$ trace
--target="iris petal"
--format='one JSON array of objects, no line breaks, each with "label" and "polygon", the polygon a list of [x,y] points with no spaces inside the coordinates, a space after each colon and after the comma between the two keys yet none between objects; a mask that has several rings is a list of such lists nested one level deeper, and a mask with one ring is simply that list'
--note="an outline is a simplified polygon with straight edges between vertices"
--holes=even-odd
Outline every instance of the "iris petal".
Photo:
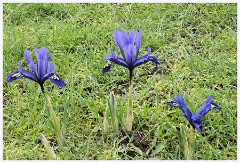
[{"label": "iris petal", "polygon": [[117,57],[118,58],[113,58],[109,60],[113,62],[116,64],[123,66],[127,68],[129,68],[129,67],[126,61],[121,58]]},{"label": "iris petal", "polygon": [[[113,63],[123,66],[127,68],[129,68],[129,66],[127,62],[123,59],[116,56],[118,55],[114,54],[116,53],[111,50],[111,53],[113,54],[109,55],[103,57],[108,61],[111,61],[111,64],[113,61]],[[110,62],[109,63],[105,63],[107,64],[103,67],[106,68]],[[108,69],[109,68],[105,69],[109,71],[110,68]]]},{"label": "iris petal", "polygon": [[211,110],[212,97],[210,95],[205,101],[201,107],[198,113],[197,112],[198,117],[196,118],[201,119]]},{"label": "iris petal", "polygon": [[26,59],[28,66],[34,73],[36,76],[36,66],[33,61],[31,55],[30,57],[30,53],[29,50],[25,50],[24,53],[24,55]]},{"label": "iris petal", "polygon": [[53,71],[54,70],[54,66],[53,63],[50,62],[48,68],[47,72],[49,73]]},{"label": "iris petal", "polygon": [[109,71],[110,70],[110,66],[112,65],[109,65],[105,66],[102,70],[102,74],[103,74]]},{"label": "iris petal", "polygon": [[20,62],[19,60],[18,65],[21,71],[22,68],[23,69],[21,64],[21,60]]},{"label": "iris petal", "polygon": [[125,49],[127,49],[127,48],[129,44],[129,39],[127,34],[124,30],[122,33],[122,38]]},{"label": "iris petal", "polygon": [[122,35],[120,31],[116,30],[114,32],[114,40],[117,45],[117,46],[122,47],[123,47],[123,43],[124,44],[122,39]]},{"label": "iris petal", "polygon": [[147,55],[141,57],[136,60],[133,66],[134,67],[140,66],[140,65],[145,63],[149,61],[148,59],[149,57],[148,53]]},{"label": "iris petal", "polygon": [[201,121],[197,122],[192,122],[194,121],[190,122],[192,126],[198,130],[200,132],[202,132],[203,124]]},{"label": "iris petal", "polygon": [[140,30],[137,37],[135,44],[136,44],[136,54],[135,59],[139,58],[138,57],[141,44],[142,28],[141,30],[140,28]]},{"label": "iris petal", "polygon": [[39,81],[36,75],[22,68],[21,62],[19,60],[18,65],[20,69],[20,73],[25,77],[31,80],[38,82]]},{"label": "iris petal", "polygon": [[221,107],[215,103],[214,102],[210,103],[214,106],[212,109],[216,109],[221,110]]},{"label": "iris petal", "polygon": [[40,50],[36,48],[35,47],[35,52],[38,62],[38,76],[40,79],[44,76],[45,72],[45,71],[47,68],[46,66],[48,62],[48,58],[49,59],[47,54],[48,52],[48,50],[44,47],[43,46]]},{"label": "iris petal", "polygon": [[52,76],[55,74],[53,73],[49,72],[45,74],[44,75],[41,79],[41,83],[43,83]]},{"label": "iris petal", "polygon": [[66,85],[64,81],[60,78],[58,74],[54,73],[53,74],[50,78],[49,78],[52,83],[60,87],[62,87]]},{"label": "iris petal", "polygon": [[38,78],[34,75],[36,74],[33,74],[33,73],[23,69],[20,70],[20,71],[23,76],[27,78],[36,82],[39,82]]},{"label": "iris petal", "polygon": [[117,54],[116,56],[115,51],[114,53],[112,49],[110,49],[111,54],[109,55],[104,56],[105,60],[108,61],[112,58],[115,58],[113,59],[117,58]]},{"label": "iris petal", "polygon": [[8,75],[7,78],[7,82],[11,82],[15,80],[21,79],[23,76],[20,72],[19,70],[15,70],[15,71]]},{"label": "iris petal", "polygon": [[180,108],[180,106],[178,105],[179,104],[173,101],[170,102],[166,102],[167,105],[172,106],[176,108]]},{"label": "iris petal", "polygon": [[134,44],[136,38],[136,34],[134,30],[130,30],[129,34],[129,38],[128,42],[129,40],[128,44]]},{"label": "iris petal", "polygon": [[184,99],[183,98],[182,94],[180,94],[175,98],[174,99],[174,100],[180,107],[184,113],[184,116],[187,118],[191,117],[190,118],[192,117],[192,113],[191,112],[185,103]]},{"label": "iris petal", "polygon": [[113,59],[112,55],[107,55],[103,57],[106,59],[104,60],[109,61],[112,57]]},{"label": "iris petal", "polygon": [[158,63],[159,65],[159,63],[158,59],[154,56],[150,56],[149,55],[148,60],[151,61],[157,65]]},{"label": "iris petal", "polygon": [[50,55],[47,55],[47,59],[49,62],[52,58]]},{"label": "iris petal", "polygon": [[[193,121],[201,121],[202,119],[210,110],[215,109],[219,109],[219,110],[221,109],[220,106],[219,107],[216,103],[212,102],[212,98],[213,97],[209,96],[208,97],[203,104],[197,114],[196,112],[193,117],[192,116]],[[211,106],[214,105],[214,107]]]},{"label": "iris petal", "polygon": [[130,69],[133,69],[134,61],[135,60],[134,55],[134,45],[133,44],[129,44],[126,52],[126,60]]},{"label": "iris petal", "polygon": [[117,30],[115,30],[114,35],[114,40],[117,45],[118,46],[123,57],[124,58],[125,58],[124,49],[123,51],[124,46],[124,42],[123,41],[121,32]]},{"label": "iris petal", "polygon": [[152,48],[148,47],[148,54],[146,54],[146,55],[141,57],[136,60],[133,66],[136,67],[140,65],[149,61],[151,61],[149,59],[151,51],[151,49]]}]

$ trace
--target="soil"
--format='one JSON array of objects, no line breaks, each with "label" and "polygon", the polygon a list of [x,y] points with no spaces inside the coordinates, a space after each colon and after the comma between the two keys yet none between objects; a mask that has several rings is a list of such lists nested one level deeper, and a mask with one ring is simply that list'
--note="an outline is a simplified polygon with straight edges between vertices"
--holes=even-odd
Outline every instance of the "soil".
[{"label": "soil", "polygon": [[[150,144],[149,142],[144,135],[146,135],[141,131],[131,131],[127,132],[125,131],[121,131],[121,133],[119,135],[119,139],[121,139],[125,137],[119,144],[120,146],[127,147],[131,143],[136,147],[140,149],[143,153],[145,153],[149,150],[150,146]],[[127,155],[128,155],[130,159],[133,158],[138,155],[138,153],[134,151],[127,151]],[[147,154],[151,154],[151,150],[150,152]],[[121,155],[120,152],[119,154]]]}]

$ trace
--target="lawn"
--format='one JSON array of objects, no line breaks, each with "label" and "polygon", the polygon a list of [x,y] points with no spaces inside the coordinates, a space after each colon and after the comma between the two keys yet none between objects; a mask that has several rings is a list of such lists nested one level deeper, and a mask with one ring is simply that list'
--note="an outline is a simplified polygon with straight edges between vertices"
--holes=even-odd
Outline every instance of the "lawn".
[{"label": "lawn", "polygon": [[[168,160],[179,160],[184,159],[184,147],[182,141],[181,129],[189,127],[189,123],[182,115],[182,111],[164,104],[181,93],[192,112],[197,112],[207,97],[211,95],[214,102],[221,106],[222,110],[212,110],[203,119],[203,132],[197,132],[196,141],[195,159],[208,160],[237,160],[237,4],[232,3],[218,4],[146,4],[106,4],[48,4],[10,4],[4,3],[3,8],[3,123],[3,160],[45,160],[50,159],[39,137],[41,133],[45,135],[59,159],[70,160],[124,160],[128,159],[139,160],[153,159]],[[132,29],[139,31],[141,27],[143,29],[141,50],[139,56],[147,54],[147,46],[151,47],[153,56],[157,57],[160,63],[156,72],[151,61],[134,69],[133,78],[133,106],[134,116],[133,129],[127,140],[122,131],[118,134],[110,133],[107,138],[102,136],[103,124],[103,115],[111,92],[115,94],[116,107],[120,113],[124,113],[127,105],[129,80],[129,70],[119,65],[112,65],[111,70],[103,75],[102,70],[105,63],[104,55],[110,54],[110,47],[121,57],[119,50],[113,39],[113,32],[117,30],[128,32]],[[10,83],[6,82],[7,75],[18,69],[17,63],[21,60],[24,68],[28,68],[23,53],[25,49],[29,49],[35,62],[34,47],[40,48],[43,46],[47,47],[55,66],[55,70],[65,82],[66,86],[61,89],[54,85],[49,80],[44,83],[45,90],[51,98],[53,107],[61,120],[66,122],[65,133],[66,145],[64,149],[59,148],[48,119],[48,114],[45,105],[45,99],[38,84],[27,79],[23,79]]]}]

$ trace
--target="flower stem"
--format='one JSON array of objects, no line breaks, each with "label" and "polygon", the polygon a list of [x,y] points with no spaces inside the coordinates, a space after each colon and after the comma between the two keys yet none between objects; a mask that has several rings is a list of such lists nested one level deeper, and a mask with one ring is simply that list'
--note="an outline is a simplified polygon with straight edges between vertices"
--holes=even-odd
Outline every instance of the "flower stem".
[{"label": "flower stem", "polygon": [[128,87],[131,87],[132,83],[132,78],[133,70],[129,70],[129,74],[130,82],[130,86]]},{"label": "flower stem", "polygon": [[56,137],[58,142],[58,144],[61,148],[66,145],[65,142],[65,140],[62,132],[60,126],[60,121],[55,112],[51,104],[50,97],[45,93],[43,94],[45,95],[47,102],[47,107],[49,111],[51,120],[55,129],[56,133]]},{"label": "flower stem", "polygon": [[129,90],[129,94],[128,105],[127,110],[126,123],[125,125],[126,131],[130,131],[132,130],[133,116],[133,111],[132,96],[132,87],[133,89],[132,83],[130,83]]},{"label": "flower stem", "polygon": [[43,84],[40,84],[41,90],[43,94],[45,93],[44,90]]},{"label": "flower stem", "polygon": [[190,127],[190,131],[188,139],[188,147],[187,160],[193,160],[194,158],[195,149],[196,139],[196,135],[195,130],[191,125]]}]

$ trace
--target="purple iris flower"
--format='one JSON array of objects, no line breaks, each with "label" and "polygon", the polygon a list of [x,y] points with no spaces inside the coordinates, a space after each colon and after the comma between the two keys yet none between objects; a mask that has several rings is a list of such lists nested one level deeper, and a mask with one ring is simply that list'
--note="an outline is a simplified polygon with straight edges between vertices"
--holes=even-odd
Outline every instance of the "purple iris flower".
[{"label": "purple iris flower", "polygon": [[202,132],[203,123],[201,121],[204,116],[211,110],[213,109],[217,109],[221,110],[221,107],[217,105],[217,104],[212,101],[212,97],[210,96],[208,96],[208,97],[203,104],[198,112],[199,113],[192,113],[186,105],[184,100],[182,94],[180,94],[170,102],[167,102],[165,103],[176,108],[181,108],[184,114],[183,115],[190,123],[193,127],[194,129],[195,127],[198,131]]},{"label": "purple iris flower", "polygon": [[114,63],[120,65],[129,69],[130,75],[130,84],[131,82],[133,69],[138,66],[149,61],[152,61],[157,66],[159,63],[157,58],[153,56],[150,56],[151,50],[150,46],[149,48],[148,46],[148,52],[146,55],[139,58],[138,57],[141,44],[142,29],[141,28],[137,36],[136,37],[136,32],[133,30],[130,31],[128,36],[125,31],[121,32],[117,30],[115,30],[114,35],[114,40],[117,45],[118,46],[123,58],[119,58],[111,48],[111,54],[109,55],[104,56],[107,62],[102,70],[102,73],[108,72],[110,69],[111,64]]},{"label": "purple iris flower", "polygon": [[47,48],[43,47],[41,49],[37,49],[37,48],[34,49],[36,57],[38,61],[37,67],[34,63],[30,54],[29,50],[25,50],[24,53],[29,69],[31,69],[32,72],[29,71],[22,68],[21,61],[18,62],[18,67],[19,65],[20,70],[16,70],[10,74],[9,74],[7,78],[7,82],[12,82],[12,81],[20,79],[24,77],[34,81],[38,83],[40,86],[43,93],[44,93],[44,89],[43,86],[44,82],[48,79],[50,79],[51,82],[56,85],[62,87],[66,85],[63,80],[59,77],[59,75],[53,72],[54,68],[54,67],[53,63],[49,62],[51,60],[51,56],[48,55],[48,51]]}]

